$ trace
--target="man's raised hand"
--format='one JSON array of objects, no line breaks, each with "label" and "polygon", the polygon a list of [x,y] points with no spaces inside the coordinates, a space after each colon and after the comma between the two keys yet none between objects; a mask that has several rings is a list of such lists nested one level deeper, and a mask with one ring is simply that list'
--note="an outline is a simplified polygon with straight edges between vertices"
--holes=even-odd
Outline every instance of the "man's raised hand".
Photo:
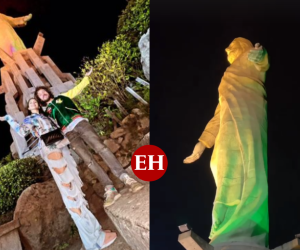
[{"label": "man's raised hand", "polygon": [[86,76],[90,76],[93,71],[93,67],[91,67],[89,71],[84,75]]}]

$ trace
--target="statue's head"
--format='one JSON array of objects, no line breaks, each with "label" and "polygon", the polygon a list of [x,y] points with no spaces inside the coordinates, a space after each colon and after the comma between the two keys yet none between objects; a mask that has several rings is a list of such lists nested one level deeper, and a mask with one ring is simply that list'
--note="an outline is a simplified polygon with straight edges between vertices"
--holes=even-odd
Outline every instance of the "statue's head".
[{"label": "statue's head", "polygon": [[253,48],[253,44],[248,40],[244,38],[238,37],[240,38],[235,38],[231,43],[225,50],[227,54],[227,58],[230,64],[231,64],[242,54],[248,50],[252,48]]}]

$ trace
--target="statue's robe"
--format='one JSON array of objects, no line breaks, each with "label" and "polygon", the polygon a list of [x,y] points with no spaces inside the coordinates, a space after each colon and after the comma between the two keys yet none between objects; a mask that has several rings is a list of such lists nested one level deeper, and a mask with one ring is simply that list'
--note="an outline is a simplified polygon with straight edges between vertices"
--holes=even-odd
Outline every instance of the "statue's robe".
[{"label": "statue's robe", "polygon": [[17,34],[14,29],[14,28],[18,27],[22,27],[26,25],[23,21],[24,17],[15,18],[7,16],[3,14],[0,14],[0,49],[1,49],[7,53],[8,55],[12,56],[15,51],[26,49],[26,48],[23,42]]},{"label": "statue's robe", "polygon": [[219,86],[219,102],[214,116],[207,125],[199,140],[208,148],[214,147],[211,163],[211,169],[217,186],[213,210],[213,223],[210,236],[212,245],[235,241],[247,242],[264,246],[268,246],[268,234],[269,230],[268,207],[267,162],[267,129],[266,94],[264,86],[266,72],[269,67],[267,52],[260,63],[254,63],[248,60],[248,53],[253,47],[250,41],[243,38],[236,38],[229,47],[233,52],[228,55],[228,60],[232,63],[226,70]]}]

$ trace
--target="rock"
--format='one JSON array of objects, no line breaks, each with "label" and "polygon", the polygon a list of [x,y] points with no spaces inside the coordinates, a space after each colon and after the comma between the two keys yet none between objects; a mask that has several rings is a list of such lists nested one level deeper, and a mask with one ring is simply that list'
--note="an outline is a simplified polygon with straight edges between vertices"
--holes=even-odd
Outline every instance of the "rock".
[{"label": "rock", "polygon": [[59,191],[54,180],[32,185],[23,191],[23,192],[18,200],[14,215],[14,219],[19,219],[21,225],[19,229],[21,240],[26,249],[38,250],[45,249],[53,249],[56,245],[69,240],[71,229],[73,222],[63,202]]},{"label": "rock", "polygon": [[103,141],[109,138],[106,136],[102,136],[100,135],[99,137],[101,141]]},{"label": "rock", "polygon": [[112,153],[114,153],[118,151],[120,147],[121,146],[114,141],[115,140],[109,139],[107,140],[105,140],[104,143]]},{"label": "rock", "polygon": [[[144,131],[148,132],[149,128],[149,120],[147,117],[143,117],[140,122],[138,119],[138,116],[134,114],[130,114],[125,118],[123,119],[122,123],[127,133],[125,134],[124,139],[121,144],[124,150],[131,151],[135,150],[135,149],[139,142],[144,136]],[[139,112],[138,110],[137,113]]]},{"label": "rock", "polygon": [[19,222],[18,220],[14,220],[0,226],[0,249],[7,250],[21,250],[24,248],[22,248],[19,234],[18,230],[19,226]]},{"label": "rock", "polygon": [[116,156],[116,157],[121,164],[122,164],[123,168],[127,167],[130,163],[131,159],[130,154],[129,152],[123,149],[122,149],[118,151],[115,156]]},{"label": "rock", "polygon": [[123,168],[126,168],[131,162],[131,160],[126,156],[120,156],[116,158],[118,159],[118,161],[122,164]]},{"label": "rock", "polygon": [[[94,155],[94,157],[98,163],[108,175],[108,176],[112,181],[116,189],[121,189],[125,186],[124,185],[120,180],[119,178],[118,178],[114,175],[113,174],[110,169],[100,156],[96,155]],[[99,181],[95,174],[90,170],[91,171],[86,173],[88,173],[87,177],[89,178],[87,180],[83,174],[82,176],[82,180],[83,178],[84,182],[88,182],[91,185],[93,185],[99,182]],[[87,169],[87,167],[84,168]]]},{"label": "rock", "polygon": [[144,117],[144,118],[138,120],[138,130],[142,132],[144,134],[149,132],[149,130],[150,122],[148,117]]},{"label": "rock", "polygon": [[118,139],[118,143],[121,144],[124,139],[123,137],[119,137]]},{"label": "rock", "polygon": [[118,128],[110,134],[110,137],[114,139],[116,139],[124,135],[126,132],[124,129],[125,128],[120,127]]},{"label": "rock", "polygon": [[137,124],[138,130],[144,134],[148,133],[149,131],[149,127],[150,123],[149,118],[144,112],[137,108],[136,108],[131,111],[132,115],[133,113],[137,118],[138,119]]},{"label": "rock", "polygon": [[124,150],[128,151],[132,151],[134,152],[138,144],[143,137],[143,134],[139,133],[134,134],[130,133],[127,133],[122,143],[121,144]]},{"label": "rock", "polygon": [[100,182],[98,182],[94,184],[93,187],[93,188],[95,192],[99,197],[103,199],[105,198],[104,196],[105,190],[103,186]]},{"label": "rock", "polygon": [[[98,194],[93,193],[88,200],[89,200],[89,208],[92,213],[96,216],[97,214],[102,213],[103,209],[104,211],[103,204],[103,199],[101,199],[101,198],[96,195]],[[101,219],[99,221],[101,224]]]},{"label": "rock", "polygon": [[131,113],[138,116],[139,117],[143,116],[144,114],[140,109],[136,108],[134,109],[132,109]]},{"label": "rock", "polygon": [[150,81],[150,29],[148,29],[147,33],[142,36],[138,44],[141,54],[141,62],[143,67],[143,71],[146,78]]},{"label": "rock", "polygon": [[97,184],[99,182],[94,181],[96,182],[92,183],[88,184],[89,183],[84,183],[84,187],[83,185],[82,190],[86,196],[86,198],[87,200],[87,197],[91,197],[95,192],[94,187],[93,189],[93,185]]},{"label": "rock", "polygon": [[99,155],[95,154],[94,153],[94,158],[96,161],[102,168],[106,173],[111,170],[109,168],[107,165]]},{"label": "rock", "polygon": [[125,137],[122,143],[121,144],[123,149],[127,150],[127,151],[131,149],[132,147],[132,142],[131,144],[132,138],[132,137],[131,133],[127,133],[125,136]]},{"label": "rock", "polygon": [[121,149],[114,155],[117,157],[124,156],[124,157],[129,155],[131,153],[129,151],[122,148],[123,149]]},{"label": "rock", "polygon": [[148,132],[139,143],[137,147],[137,149],[141,147],[146,145],[150,145],[150,132]]},{"label": "rock", "polygon": [[124,118],[121,123],[122,123],[122,124],[124,128],[128,128],[134,126],[134,125],[137,121],[137,117],[133,114],[130,114]]},{"label": "rock", "polygon": [[83,184],[82,188],[81,188],[84,193],[86,193],[87,189],[88,191],[89,185],[87,183],[83,183]]},{"label": "rock", "polygon": [[83,173],[82,179],[87,183],[91,184],[96,183],[98,179],[97,178],[95,174],[88,168],[86,168]]},{"label": "rock", "polygon": [[143,189],[138,192],[134,194],[130,192],[124,194],[120,197],[116,203],[106,209],[107,214],[110,218],[130,247],[134,250],[145,250],[149,249],[149,187],[148,183]]}]

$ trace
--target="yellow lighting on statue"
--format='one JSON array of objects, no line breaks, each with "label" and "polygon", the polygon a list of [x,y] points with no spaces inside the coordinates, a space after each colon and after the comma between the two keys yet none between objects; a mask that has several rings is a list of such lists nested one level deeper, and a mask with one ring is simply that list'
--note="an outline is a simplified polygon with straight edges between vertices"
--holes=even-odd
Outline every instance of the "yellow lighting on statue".
[{"label": "yellow lighting on statue", "polygon": [[16,18],[11,17],[0,13],[0,49],[1,49],[9,55],[12,56],[15,51],[26,49],[26,48],[23,42],[17,34],[14,29],[14,28],[18,27],[22,27],[26,26],[27,22],[32,18],[31,14],[27,16]]}]

